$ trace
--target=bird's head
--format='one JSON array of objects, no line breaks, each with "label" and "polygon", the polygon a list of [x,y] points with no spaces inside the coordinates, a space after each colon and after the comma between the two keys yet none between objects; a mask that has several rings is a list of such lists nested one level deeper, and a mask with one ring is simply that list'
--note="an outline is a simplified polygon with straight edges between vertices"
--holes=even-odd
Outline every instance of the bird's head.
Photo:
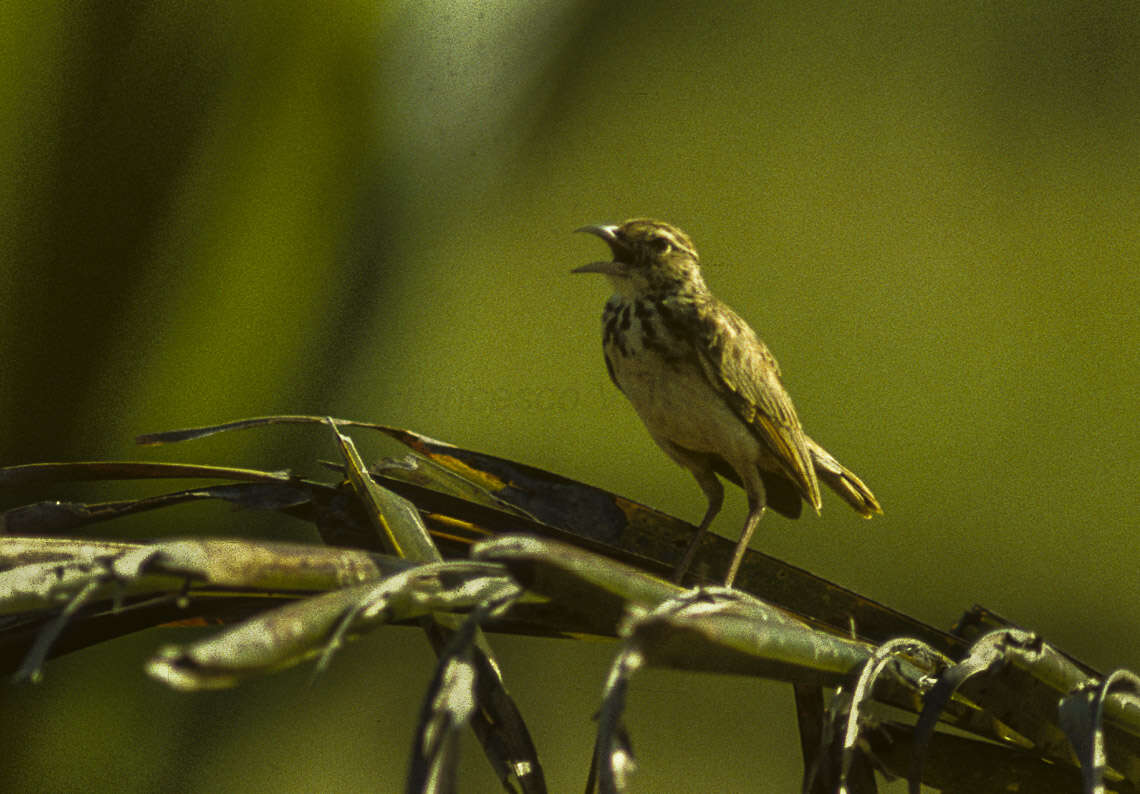
[{"label": "bird's head", "polygon": [[576,230],[596,235],[608,243],[613,256],[612,261],[595,262],[573,269],[573,273],[600,273],[608,276],[617,291],[631,297],[649,294],[690,293],[707,291],[699,268],[699,258],[692,241],[682,230],[664,222],[648,219],[633,219],[616,226],[608,225],[594,225],[582,227]]}]

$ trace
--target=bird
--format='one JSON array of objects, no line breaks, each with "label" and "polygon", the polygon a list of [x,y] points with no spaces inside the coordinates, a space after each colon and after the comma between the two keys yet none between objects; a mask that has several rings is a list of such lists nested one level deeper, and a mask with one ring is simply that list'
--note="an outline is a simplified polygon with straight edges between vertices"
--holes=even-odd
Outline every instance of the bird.
[{"label": "bird", "polygon": [[827,485],[865,519],[883,511],[869,487],[804,432],[773,355],[747,322],[710,292],[701,273],[699,256],[690,237],[680,229],[660,220],[637,218],[615,225],[588,225],[575,230],[599,237],[607,243],[613,258],[576,267],[570,272],[605,274],[615,290],[605,305],[602,317],[604,359],[610,379],[631,403],[654,441],[670,458],[693,475],[709,503],[696,532],[673,573],[673,580],[680,584],[724,499],[720,476],[742,487],[747,495],[748,513],[723,583],[731,589],[756,527],[767,507],[789,518],[799,518],[804,501],[818,514],[821,506],[820,481]]}]

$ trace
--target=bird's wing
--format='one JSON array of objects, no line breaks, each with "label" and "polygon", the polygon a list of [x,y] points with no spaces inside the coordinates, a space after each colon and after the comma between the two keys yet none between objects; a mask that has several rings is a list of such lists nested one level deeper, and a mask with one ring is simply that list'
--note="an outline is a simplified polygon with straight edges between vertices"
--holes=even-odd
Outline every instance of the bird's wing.
[{"label": "bird's wing", "polygon": [[689,335],[706,376],[738,416],[747,423],[774,454],[777,461],[814,509],[819,512],[821,501],[819,487],[806,440],[792,402],[781,381],[779,367],[771,353],[746,322],[716,298],[699,298],[704,305],[690,307],[698,310],[683,312],[696,326]]}]

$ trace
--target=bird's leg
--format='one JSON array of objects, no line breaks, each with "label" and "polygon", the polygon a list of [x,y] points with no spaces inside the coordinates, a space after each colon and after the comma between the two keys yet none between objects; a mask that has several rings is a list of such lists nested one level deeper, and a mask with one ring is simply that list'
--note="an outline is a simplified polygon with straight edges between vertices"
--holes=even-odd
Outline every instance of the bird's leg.
[{"label": "bird's leg", "polygon": [[749,494],[749,512],[742,533],[738,542],[724,583],[725,587],[731,588],[748,547],[752,536],[766,508],[763,498],[756,498]]},{"label": "bird's leg", "polygon": [[674,583],[680,584],[695,555],[696,551],[713,520],[722,507],[724,493],[722,484],[716,475],[710,470],[693,472],[708,501],[708,506],[697,530],[690,542],[680,562],[673,572],[672,579]]}]

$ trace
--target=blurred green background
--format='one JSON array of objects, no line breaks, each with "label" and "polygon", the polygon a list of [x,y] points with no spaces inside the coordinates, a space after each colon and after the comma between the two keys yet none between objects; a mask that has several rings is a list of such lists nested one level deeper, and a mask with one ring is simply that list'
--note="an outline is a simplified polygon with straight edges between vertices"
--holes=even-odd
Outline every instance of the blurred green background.
[{"label": "blurred green background", "polygon": [[[1129,2],[1008,3],[342,2],[326,4],[83,1],[0,5],[0,160],[0,463],[99,458],[176,459],[316,471],[315,458],[335,456],[327,434],[314,429],[264,430],[151,451],[132,446],[134,434],[278,412],[319,413],[390,423],[580,478],[695,521],[705,504],[695,484],[656,449],[603,370],[598,321],[607,285],[567,271],[605,253],[596,239],[570,234],[577,226],[648,214],[678,223],[696,239],[711,288],[748,318],[777,354],[807,430],[872,485],[887,514],[867,524],[826,495],[822,519],[766,517],[754,545],[940,627],[981,602],[1100,668],[1140,667],[1140,598],[1136,598],[1140,259],[1140,19]],[[141,665],[157,645],[189,636],[171,629],[148,632],[53,662],[42,686],[1,690],[5,785],[24,790],[209,791],[398,790],[433,656],[415,629],[382,630],[349,647],[312,688],[303,668],[229,692],[178,696],[145,676]],[[800,761],[788,687],[758,681],[652,672],[635,681],[629,723],[642,767],[635,791],[796,791]],[[594,711],[614,645],[503,638],[494,644],[539,746],[553,791],[579,790],[588,765]],[[102,528],[128,537],[205,531],[307,538],[302,527],[200,505],[171,516]],[[463,791],[496,790],[476,744],[465,743]],[[743,497],[732,493],[716,529],[733,536],[744,515]],[[357,434],[369,456],[395,451]]]}]

